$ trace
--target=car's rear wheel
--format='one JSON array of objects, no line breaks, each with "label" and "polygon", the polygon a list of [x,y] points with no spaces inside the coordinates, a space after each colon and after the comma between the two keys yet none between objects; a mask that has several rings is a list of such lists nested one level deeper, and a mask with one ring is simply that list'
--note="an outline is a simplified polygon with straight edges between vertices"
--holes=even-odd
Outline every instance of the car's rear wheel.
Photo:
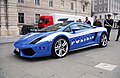
[{"label": "car's rear wheel", "polygon": [[67,54],[69,50],[69,46],[68,42],[65,38],[59,37],[61,38],[57,38],[53,44],[53,51],[52,52],[54,53],[52,53],[54,57],[62,58],[63,57]]},{"label": "car's rear wheel", "polygon": [[100,46],[102,47],[106,47],[108,43],[107,38],[107,34],[103,33],[101,36],[100,41]]}]

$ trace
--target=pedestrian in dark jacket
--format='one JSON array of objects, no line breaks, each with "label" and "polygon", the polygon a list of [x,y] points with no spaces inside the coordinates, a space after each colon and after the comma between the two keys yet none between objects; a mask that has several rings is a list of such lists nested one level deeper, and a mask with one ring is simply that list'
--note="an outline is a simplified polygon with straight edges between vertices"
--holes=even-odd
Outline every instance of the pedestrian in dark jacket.
[{"label": "pedestrian in dark jacket", "polygon": [[120,19],[117,24],[118,28],[118,30],[117,39],[114,41],[118,41],[120,34]]},{"label": "pedestrian in dark jacket", "polygon": [[107,30],[108,34],[107,40],[110,41],[109,36],[110,38],[110,33],[113,25],[113,21],[114,23],[113,19],[109,18],[112,16],[110,14],[106,15],[109,17],[104,21],[104,26]]},{"label": "pedestrian in dark jacket", "polygon": [[88,19],[88,18],[87,16],[84,23],[92,25],[91,24],[91,23]]},{"label": "pedestrian in dark jacket", "polygon": [[98,18],[97,18],[95,22],[94,21],[93,25],[98,27],[102,27],[102,23],[100,22]]}]

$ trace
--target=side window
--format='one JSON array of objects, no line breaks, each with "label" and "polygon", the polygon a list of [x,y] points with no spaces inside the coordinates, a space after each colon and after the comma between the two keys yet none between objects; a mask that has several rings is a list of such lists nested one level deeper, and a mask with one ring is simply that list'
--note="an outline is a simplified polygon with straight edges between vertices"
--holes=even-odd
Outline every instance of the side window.
[{"label": "side window", "polygon": [[76,29],[80,30],[80,27],[76,24],[74,24],[69,27],[72,29]]},{"label": "side window", "polygon": [[78,25],[78,26],[80,29],[81,30],[93,28],[91,26],[87,25],[83,25],[85,24],[81,25]]},{"label": "side window", "polygon": [[45,23],[46,25],[49,21],[50,20],[46,19]]},{"label": "side window", "polygon": [[71,31],[70,27],[68,27],[62,32],[71,32]]},{"label": "side window", "polygon": [[85,24],[87,25],[81,24],[73,24],[71,25],[64,30],[62,31],[65,32],[71,32],[72,30],[77,31],[82,30],[94,28],[90,25],[89,25]]}]

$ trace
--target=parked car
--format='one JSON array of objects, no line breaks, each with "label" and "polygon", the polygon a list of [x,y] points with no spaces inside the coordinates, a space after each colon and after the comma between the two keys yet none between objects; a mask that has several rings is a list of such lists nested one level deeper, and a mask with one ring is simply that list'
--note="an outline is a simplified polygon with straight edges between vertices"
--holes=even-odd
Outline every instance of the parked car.
[{"label": "parked car", "polygon": [[82,23],[78,22],[74,22],[70,23],[59,23],[52,26],[49,26],[40,30],[38,31],[40,32],[29,33],[25,35],[18,40],[14,43],[15,48],[14,53],[17,55],[22,56],[20,57],[32,58],[48,56],[52,56],[60,58],[66,56],[67,53],[71,51],[75,52],[75,50],[92,46],[100,45],[98,46],[102,47],[106,47],[108,43],[107,38],[107,32],[105,28],[103,27],[98,27]]}]

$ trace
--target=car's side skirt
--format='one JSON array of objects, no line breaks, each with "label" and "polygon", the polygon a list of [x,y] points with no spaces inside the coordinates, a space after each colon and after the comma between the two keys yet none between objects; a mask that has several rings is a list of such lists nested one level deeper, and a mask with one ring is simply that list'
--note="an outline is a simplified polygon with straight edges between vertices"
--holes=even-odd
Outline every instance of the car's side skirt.
[{"label": "car's side skirt", "polygon": [[98,44],[95,44],[91,45],[79,48],[71,50],[69,51],[73,51],[83,49],[90,47],[100,45]]}]

